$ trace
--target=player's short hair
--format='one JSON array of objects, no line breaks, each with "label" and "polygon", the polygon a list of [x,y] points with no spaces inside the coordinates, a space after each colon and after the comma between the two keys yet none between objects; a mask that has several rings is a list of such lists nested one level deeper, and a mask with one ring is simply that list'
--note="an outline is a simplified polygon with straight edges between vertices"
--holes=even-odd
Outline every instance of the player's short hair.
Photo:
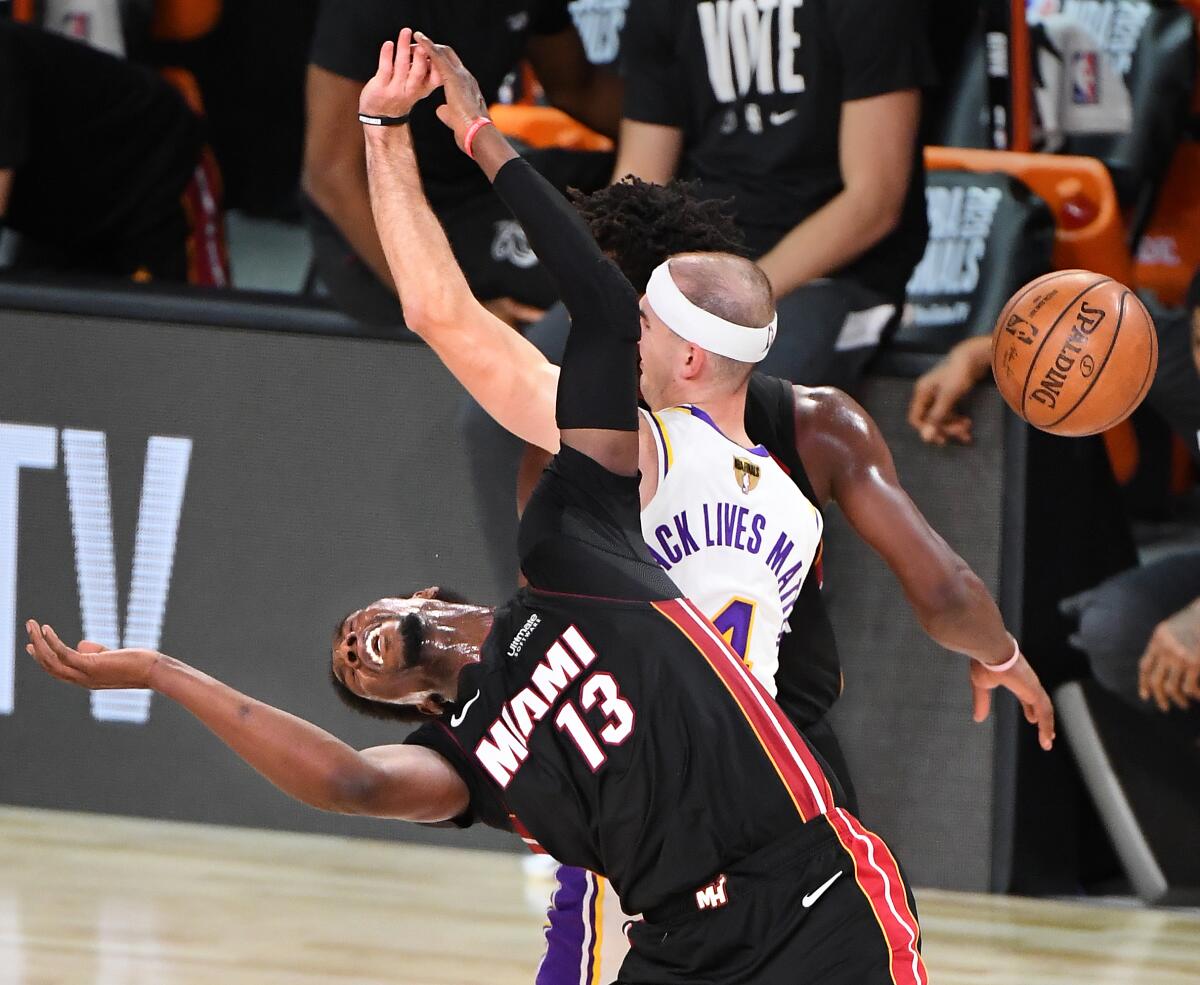
[{"label": "player's short hair", "polygon": [[732,200],[702,199],[697,192],[699,182],[673,180],[664,185],[650,184],[631,175],[616,183],[586,195],[574,190],[570,192],[573,203],[588,225],[601,250],[613,260],[638,292],[643,292],[654,269],[672,255],[690,252],[723,252],[745,257],[747,251],[743,236],[734,218]]},{"label": "player's short hair", "polygon": [[[696,256],[696,250],[672,258],[671,274],[682,294],[696,306],[735,324],[747,326],[766,326],[775,315],[775,301],[770,281],[758,265],[746,258],[735,254],[706,252]],[[707,357],[714,373],[730,385],[738,386],[748,380],[756,365],[710,352]]]}]

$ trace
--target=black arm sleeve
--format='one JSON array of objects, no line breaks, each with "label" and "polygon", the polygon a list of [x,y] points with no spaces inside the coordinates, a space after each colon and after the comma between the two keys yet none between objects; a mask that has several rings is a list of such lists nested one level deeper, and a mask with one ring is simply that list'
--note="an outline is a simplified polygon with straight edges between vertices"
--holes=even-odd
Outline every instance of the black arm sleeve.
[{"label": "black arm sleeve", "polygon": [[563,358],[557,394],[556,417],[559,428],[637,431],[637,346],[640,336],[640,316],[637,294],[613,262],[603,255],[579,214],[527,161],[517,158],[506,163],[497,174],[493,186],[524,229],[532,249],[555,281],[573,323]]}]

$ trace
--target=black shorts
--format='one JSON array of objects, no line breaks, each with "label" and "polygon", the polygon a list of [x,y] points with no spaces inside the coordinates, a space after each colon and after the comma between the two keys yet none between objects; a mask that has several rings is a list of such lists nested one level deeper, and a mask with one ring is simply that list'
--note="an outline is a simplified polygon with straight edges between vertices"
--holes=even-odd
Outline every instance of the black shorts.
[{"label": "black shorts", "polygon": [[840,808],[828,817],[814,819],[789,836],[739,862],[694,893],[655,910],[628,927],[632,949],[621,968],[620,985],[922,985],[929,980],[920,954],[920,935],[913,898],[887,845]]}]

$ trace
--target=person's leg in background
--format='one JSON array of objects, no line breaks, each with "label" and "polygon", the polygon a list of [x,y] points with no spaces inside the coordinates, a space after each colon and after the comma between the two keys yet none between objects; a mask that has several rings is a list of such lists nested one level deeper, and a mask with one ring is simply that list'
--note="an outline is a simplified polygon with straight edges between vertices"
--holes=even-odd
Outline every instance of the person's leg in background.
[{"label": "person's leg in background", "polygon": [[879,293],[850,281],[825,279],[807,284],[778,300],[779,331],[771,351],[758,368],[762,372],[808,386],[826,385],[849,390],[855,383],[897,322],[898,306]]},{"label": "person's leg in background", "polygon": [[1093,673],[1100,684],[1142,712],[1163,719],[1186,741],[1195,742],[1200,736],[1200,709],[1194,705],[1187,711],[1176,709],[1164,714],[1151,702],[1141,701],[1138,692],[1139,662],[1157,626],[1200,597],[1200,551],[1193,550],[1167,557],[1117,575],[1094,588],[1063,600],[1059,605],[1064,613],[1078,617],[1078,630],[1069,638],[1072,644],[1087,655]]}]

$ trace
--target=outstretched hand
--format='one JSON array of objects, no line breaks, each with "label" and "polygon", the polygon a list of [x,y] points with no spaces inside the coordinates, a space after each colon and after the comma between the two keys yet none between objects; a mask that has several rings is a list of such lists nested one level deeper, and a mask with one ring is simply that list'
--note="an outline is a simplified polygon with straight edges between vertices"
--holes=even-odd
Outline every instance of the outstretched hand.
[{"label": "outstretched hand", "polygon": [[414,36],[418,49],[428,57],[444,88],[446,103],[436,111],[439,118],[446,126],[453,130],[459,147],[465,151],[465,137],[472,124],[480,118],[488,118],[488,107],[476,79],[464,66],[457,54],[449,46],[436,44],[424,34],[417,32]]},{"label": "outstretched hand", "polygon": [[91,689],[144,688],[148,686],[150,672],[162,655],[154,651],[138,649],[109,650],[100,644],[85,639],[74,649],[63,643],[52,628],[30,620],[24,626],[31,642],[25,648],[49,674],[61,680]]},{"label": "outstretched hand", "polygon": [[1004,687],[1015,695],[1021,704],[1027,721],[1037,726],[1040,746],[1048,752],[1052,747],[1055,736],[1055,715],[1052,702],[1036,673],[1022,654],[1014,667],[1002,673],[993,672],[977,660],[971,660],[970,679],[973,692],[974,716],[975,722],[982,722],[988,717],[991,707],[991,691],[998,687]]},{"label": "outstretched hand", "polygon": [[416,103],[427,96],[442,84],[440,75],[432,63],[426,50],[414,44],[412,29],[403,28],[396,42],[386,41],[381,49],[376,73],[365,85],[360,95],[359,114],[375,117],[399,117],[407,115]]}]

